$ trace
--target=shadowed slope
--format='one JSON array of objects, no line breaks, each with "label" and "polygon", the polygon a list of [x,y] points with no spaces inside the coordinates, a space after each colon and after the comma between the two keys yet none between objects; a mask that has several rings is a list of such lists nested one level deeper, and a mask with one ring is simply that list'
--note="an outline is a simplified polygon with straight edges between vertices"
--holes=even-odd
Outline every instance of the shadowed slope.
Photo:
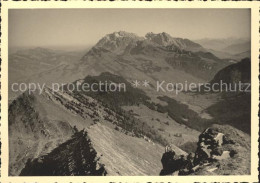
[{"label": "shadowed slope", "polygon": [[96,151],[92,147],[90,139],[87,137],[87,133],[85,131],[81,131],[75,133],[72,138],[67,141],[56,148],[49,154],[38,158],[32,161],[28,160],[25,167],[22,171],[20,175],[25,176],[67,176],[72,175],[76,176],[91,175],[106,175],[106,171],[102,165],[98,163],[98,159]]}]

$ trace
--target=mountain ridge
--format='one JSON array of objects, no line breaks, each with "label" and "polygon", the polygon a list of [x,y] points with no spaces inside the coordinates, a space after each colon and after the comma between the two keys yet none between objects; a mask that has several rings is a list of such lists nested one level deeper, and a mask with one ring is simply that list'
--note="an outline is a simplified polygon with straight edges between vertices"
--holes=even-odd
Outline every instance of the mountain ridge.
[{"label": "mountain ridge", "polygon": [[141,37],[133,33],[131,33],[123,31],[117,31],[119,32],[114,32],[106,35],[98,41],[96,45],[94,47],[96,48],[101,47],[106,49],[110,51],[120,51],[117,49],[124,49],[130,44],[134,44],[138,41],[148,41],[157,45],[164,46],[173,46],[181,50],[186,49],[184,50],[193,51],[205,51],[205,49],[200,45],[188,39],[178,38],[173,38],[172,36],[165,32],[160,33],[156,34],[151,32],[147,33],[144,37]]},{"label": "mountain ridge", "polygon": [[199,80],[204,80],[213,77],[216,72],[225,66],[230,64],[228,60],[224,60],[217,58],[214,54],[210,53],[200,45],[187,39],[175,38],[164,32],[159,34],[149,33],[144,37],[139,37],[135,34],[123,32],[115,32],[105,36],[88,52],[82,57],[78,69],[83,71],[86,68],[95,75],[99,74],[106,71],[120,75],[121,73],[126,79],[130,79],[131,77],[125,69],[127,68],[135,71],[133,72],[144,71],[139,75],[147,75],[141,77],[152,77],[161,80],[161,79],[157,73],[163,72],[171,74],[175,78],[179,78],[176,74],[178,71],[185,72],[178,75],[186,75],[182,78],[189,77],[188,81],[192,81],[191,76]]}]

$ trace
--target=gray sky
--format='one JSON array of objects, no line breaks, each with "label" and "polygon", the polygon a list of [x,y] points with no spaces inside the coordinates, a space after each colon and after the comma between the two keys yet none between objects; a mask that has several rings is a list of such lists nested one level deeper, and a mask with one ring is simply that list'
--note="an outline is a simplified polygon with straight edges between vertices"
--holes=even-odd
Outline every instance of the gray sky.
[{"label": "gray sky", "polygon": [[74,46],[81,46],[94,44],[106,34],[122,30],[135,33],[140,36],[144,36],[148,32],[152,32],[157,33],[162,32],[166,32],[175,37],[179,37],[192,39],[209,38],[224,38],[233,37],[250,38],[250,9],[37,9],[9,10],[9,46]]}]

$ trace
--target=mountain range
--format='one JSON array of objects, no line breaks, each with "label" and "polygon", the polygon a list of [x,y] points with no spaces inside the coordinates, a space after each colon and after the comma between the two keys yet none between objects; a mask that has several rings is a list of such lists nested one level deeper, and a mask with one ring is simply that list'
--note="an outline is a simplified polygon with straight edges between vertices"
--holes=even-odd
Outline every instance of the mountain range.
[{"label": "mountain range", "polygon": [[[170,144],[177,156],[187,156],[188,152],[197,153],[199,138],[205,129],[215,124],[227,126],[242,136],[244,136],[249,140],[251,124],[250,117],[251,93],[211,92],[207,93],[186,91],[176,95],[172,93],[155,90],[156,82],[161,81],[179,83],[215,83],[222,80],[228,83],[241,81],[250,83],[250,57],[241,61],[234,58],[221,59],[202,45],[187,39],[175,38],[164,32],[157,34],[148,32],[144,38],[135,34],[119,31],[107,35],[100,39],[92,48],[85,52],[69,52],[55,51],[41,48],[19,51],[9,56],[9,66],[10,85],[14,82],[32,82],[47,83],[42,94],[25,92],[21,94],[10,92],[9,119],[9,175],[16,175],[159,175],[162,166],[160,161],[165,146]],[[61,90],[56,92],[50,87],[52,82],[79,85],[98,83],[106,81],[117,84],[124,82],[127,88],[126,92],[110,92],[104,91],[94,92]],[[241,174],[240,168],[229,172],[229,167],[223,165],[224,169],[216,168],[216,174]],[[149,80],[149,87],[141,87],[137,88],[132,85],[134,80],[142,81]],[[246,156],[246,150],[240,147],[235,150],[242,153],[242,157]],[[201,168],[198,174],[213,174]],[[250,172],[250,165],[246,164],[243,171]],[[49,172],[41,171],[50,166],[51,161],[54,167],[48,168]],[[26,67],[28,71],[21,70],[20,67]],[[240,161],[235,158],[227,161]],[[91,154],[91,159],[86,158]],[[238,144],[243,144],[239,140]]]},{"label": "mountain range", "polygon": [[251,49],[251,45],[250,39],[244,38],[236,38],[216,39],[206,39],[208,38],[204,39],[196,40],[194,41],[200,44],[211,52],[213,53],[220,58],[232,58],[238,60],[240,60],[247,57],[250,57]]}]

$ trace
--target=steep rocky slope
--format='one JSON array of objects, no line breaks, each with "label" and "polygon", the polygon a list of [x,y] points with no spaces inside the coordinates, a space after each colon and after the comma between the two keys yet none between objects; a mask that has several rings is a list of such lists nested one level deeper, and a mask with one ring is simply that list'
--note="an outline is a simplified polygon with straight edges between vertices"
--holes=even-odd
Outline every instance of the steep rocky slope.
[{"label": "steep rocky slope", "polygon": [[95,176],[106,175],[107,173],[103,165],[97,161],[99,160],[96,152],[93,148],[90,140],[87,136],[87,134],[84,130],[80,131],[80,132],[76,131],[71,138],[67,141],[61,144],[56,148],[52,150],[49,154],[42,156],[32,160],[30,158],[27,162],[25,166],[22,170],[20,175],[23,176],[83,176],[87,176],[91,175]]},{"label": "steep rocky slope", "polygon": [[[88,130],[89,137],[92,138],[93,146],[101,157],[100,162],[105,165],[108,175],[123,175],[127,176],[134,175],[158,175],[161,168],[157,166],[160,164],[160,155],[164,150],[163,146],[152,141],[147,139],[139,138],[130,136],[101,124],[97,124],[90,127]],[[185,156],[186,153],[177,147],[173,145],[174,149],[178,155],[184,154]]]},{"label": "steep rocky slope", "polygon": [[[26,176],[42,176],[46,175],[61,176],[76,175],[111,175],[109,176],[118,175],[157,175],[161,168],[157,166],[160,164],[160,159],[158,158],[163,151],[163,147],[152,142],[144,141],[143,139],[129,136],[98,123],[89,127],[85,130],[79,132],[75,132],[70,139],[60,145],[47,154],[34,159],[29,159],[19,175]],[[174,146],[173,148],[178,155],[186,155],[185,152]]]}]

